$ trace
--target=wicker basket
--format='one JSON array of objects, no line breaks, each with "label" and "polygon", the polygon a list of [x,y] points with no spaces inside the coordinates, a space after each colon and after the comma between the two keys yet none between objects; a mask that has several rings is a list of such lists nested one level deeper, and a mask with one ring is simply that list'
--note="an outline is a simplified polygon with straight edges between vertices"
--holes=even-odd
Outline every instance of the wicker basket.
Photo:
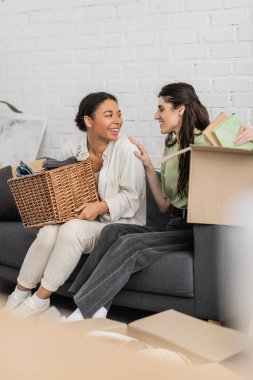
[{"label": "wicker basket", "polygon": [[88,160],[64,166],[51,170],[8,180],[9,184],[17,205],[24,227],[40,227],[45,225],[63,223],[76,217],[74,209],[84,203],[95,202],[99,200],[91,161]]}]

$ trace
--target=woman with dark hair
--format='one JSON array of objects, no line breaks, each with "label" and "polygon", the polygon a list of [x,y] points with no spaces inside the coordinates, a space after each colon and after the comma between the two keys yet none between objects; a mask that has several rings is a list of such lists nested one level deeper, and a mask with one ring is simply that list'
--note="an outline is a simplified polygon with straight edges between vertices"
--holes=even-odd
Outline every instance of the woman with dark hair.
[{"label": "woman with dark hair", "polygon": [[[75,121],[82,134],[70,139],[64,146],[62,152],[62,160],[74,155],[79,160],[84,160],[88,158],[92,161],[94,173],[98,186],[100,201],[95,203],[86,203],[75,210],[77,217],[61,225],[50,225],[42,228],[27,253],[19,274],[15,290],[9,297],[5,308],[25,317],[43,312],[49,307],[51,294],[57,290],[67,279],[76,266],[82,254],[91,252],[103,228],[109,223],[131,223],[142,225],[146,223],[145,176],[143,165],[133,153],[137,148],[125,137],[118,137],[123,122],[116,98],[112,95],[104,92],[88,94],[81,102]],[[40,283],[39,289],[31,296],[31,289],[35,288]]]},{"label": "woman with dark hair", "polygon": [[[186,223],[189,171],[189,152],[174,157],[164,162],[161,167],[161,184],[159,183],[157,175],[146,151],[141,144],[132,139],[130,140],[139,148],[139,152],[134,153],[143,163],[153,196],[161,212],[170,211],[170,217],[166,228],[157,228],[144,226],[120,224],[107,226],[103,230],[98,243],[79,273],[70,290],[74,294],[74,300],[78,308],[65,320],[69,322],[91,317],[97,309],[104,307],[105,314],[115,295],[124,287],[131,275],[145,268],[163,256],[172,252],[193,248],[193,236],[192,225]],[[174,153],[194,143],[208,145],[202,132],[210,122],[207,110],[201,103],[192,86],[185,83],[173,83],[163,87],[159,94],[158,109],[154,118],[159,122],[161,133],[166,135],[165,143],[164,156]]]}]

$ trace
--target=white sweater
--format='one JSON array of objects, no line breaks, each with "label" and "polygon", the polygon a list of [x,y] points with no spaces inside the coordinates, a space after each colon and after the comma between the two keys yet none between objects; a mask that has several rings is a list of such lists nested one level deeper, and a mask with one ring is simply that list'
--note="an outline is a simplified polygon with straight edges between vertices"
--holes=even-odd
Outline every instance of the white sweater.
[{"label": "white sweater", "polygon": [[[146,190],[145,173],[142,162],[132,153],[138,148],[130,142],[127,137],[122,137],[108,144],[102,156],[103,160],[103,165],[99,173],[98,186],[98,193],[101,200],[107,202],[109,213],[100,216],[100,221],[106,223],[116,222],[119,223],[129,223],[143,225],[146,223]],[[70,139],[64,144],[61,155],[63,160],[71,156],[75,156],[79,160],[84,160],[88,158],[89,154],[87,146],[87,132],[83,133]]]}]

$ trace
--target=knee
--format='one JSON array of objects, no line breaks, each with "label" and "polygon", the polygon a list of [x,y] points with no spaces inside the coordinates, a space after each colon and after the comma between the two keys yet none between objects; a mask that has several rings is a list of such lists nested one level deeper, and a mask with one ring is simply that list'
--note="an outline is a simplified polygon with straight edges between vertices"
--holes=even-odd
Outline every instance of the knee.
[{"label": "knee", "polygon": [[101,242],[102,247],[106,247],[106,251],[105,255],[107,256],[107,259],[114,260],[114,258],[119,258],[117,259],[122,260],[122,257],[129,257],[133,249],[133,247],[131,239],[129,235],[122,235],[124,236],[120,236],[113,241],[108,238],[106,241],[107,243],[103,244],[103,242]]},{"label": "knee", "polygon": [[44,226],[44,227],[40,229],[37,235],[37,238],[41,240],[43,242],[48,242],[55,241],[57,237],[58,232],[58,228],[60,228],[56,225],[47,225],[49,226]]},{"label": "knee", "polygon": [[67,243],[72,243],[78,241],[81,243],[85,241],[92,241],[97,238],[97,234],[96,229],[93,228],[92,222],[77,219],[73,219],[65,223],[60,227],[58,237],[63,241]]},{"label": "knee", "polygon": [[145,245],[145,240],[143,240],[143,238],[142,234],[137,234],[129,234],[123,235],[118,238],[118,244],[122,251],[135,251],[140,245],[141,244],[142,246]]},{"label": "knee", "polygon": [[[76,219],[72,219],[60,226],[59,230],[59,234],[64,240],[73,239],[73,237],[77,236],[78,234],[78,230],[82,221]],[[84,225],[83,228],[85,229]]]},{"label": "knee", "polygon": [[34,241],[33,244],[36,244],[37,249],[47,249],[45,250],[51,249],[49,250],[53,249],[53,247],[56,241],[58,233],[58,226],[56,225],[48,225],[50,226],[45,226],[38,231],[37,237]]},{"label": "knee", "polygon": [[118,241],[121,246],[131,246],[131,245],[133,241],[133,235],[127,234],[129,235],[125,235],[119,236]]}]

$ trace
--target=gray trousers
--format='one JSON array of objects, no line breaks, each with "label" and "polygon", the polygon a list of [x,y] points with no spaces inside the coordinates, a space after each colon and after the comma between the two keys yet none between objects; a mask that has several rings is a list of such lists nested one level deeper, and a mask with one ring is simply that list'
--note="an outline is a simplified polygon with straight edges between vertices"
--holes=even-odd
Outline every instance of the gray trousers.
[{"label": "gray trousers", "polygon": [[147,267],[162,257],[176,251],[187,250],[193,250],[193,233],[192,226],[188,224],[181,218],[176,218],[177,222],[173,224],[173,219],[165,229],[161,229],[145,226],[126,224],[112,224],[105,227],[102,231],[100,238],[71,287],[70,291],[74,296],[74,300],[76,304],[81,311],[84,318],[90,318],[100,307],[104,306],[108,309],[114,297],[124,286],[128,281],[131,275]]}]

